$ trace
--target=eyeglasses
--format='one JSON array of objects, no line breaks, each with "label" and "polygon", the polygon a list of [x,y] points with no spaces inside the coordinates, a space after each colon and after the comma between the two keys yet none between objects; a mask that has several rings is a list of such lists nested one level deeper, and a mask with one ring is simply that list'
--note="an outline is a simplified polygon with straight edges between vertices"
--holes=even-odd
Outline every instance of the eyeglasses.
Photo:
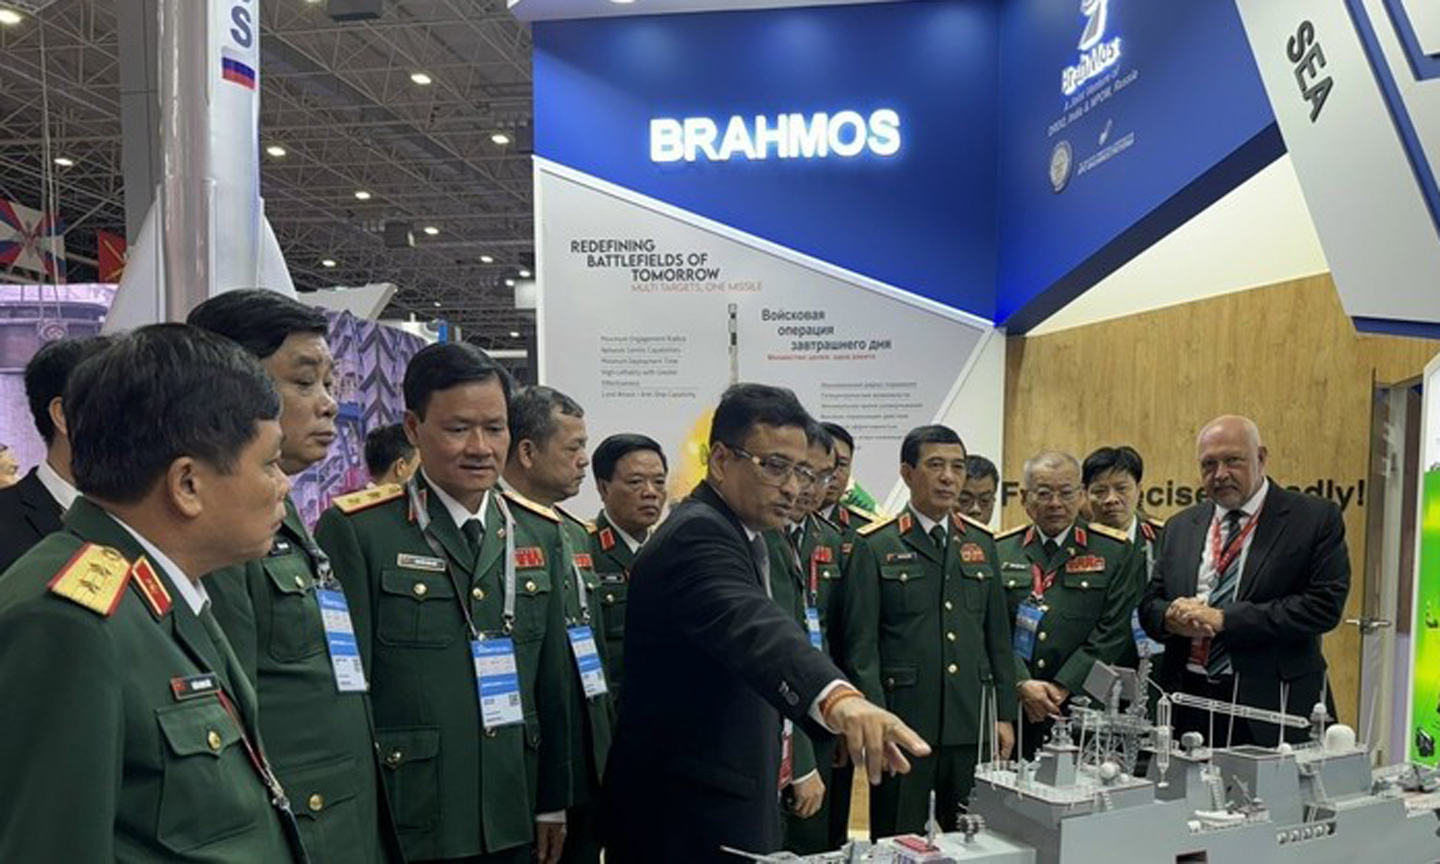
[{"label": "eyeglasses", "polygon": [[720,442],[738,455],[752,462],[759,470],[761,478],[767,485],[778,486],[783,485],[793,474],[802,489],[810,489],[818,484],[828,485],[833,478],[833,472],[818,474],[808,467],[797,464],[782,456],[771,454],[763,457],[757,456],[736,445]]},{"label": "eyeglasses", "polygon": [[1072,502],[1079,496],[1079,490],[1073,487],[1063,487],[1058,490],[1043,487],[1038,489],[1030,491],[1029,495],[1042,504],[1048,504],[1057,499],[1066,503]]}]

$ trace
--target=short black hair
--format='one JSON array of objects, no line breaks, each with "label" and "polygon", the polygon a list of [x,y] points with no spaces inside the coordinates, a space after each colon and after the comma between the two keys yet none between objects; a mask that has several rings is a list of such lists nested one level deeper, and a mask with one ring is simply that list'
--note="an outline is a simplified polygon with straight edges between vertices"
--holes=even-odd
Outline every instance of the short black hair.
[{"label": "short black hair", "polygon": [[143,499],[176,459],[188,456],[205,462],[226,474],[233,468],[241,450],[254,440],[259,422],[278,419],[282,402],[273,382],[257,360],[232,341],[186,324],[149,325],[115,338],[110,346],[80,364],[72,373],[63,398],[65,416],[70,432],[73,472],[79,491],[113,503],[130,504]]},{"label": "short black hair", "polygon": [[1144,468],[1143,459],[1137,450],[1127,445],[1123,445],[1116,447],[1101,447],[1087,456],[1082,465],[1082,484],[1088,487],[1092,481],[1102,474],[1117,470],[1129,473],[1138,485],[1142,481]]},{"label": "short black hair", "polygon": [[227,337],[239,344],[257,358],[264,360],[276,352],[290,335],[297,333],[327,335],[328,323],[323,311],[274,291],[262,289],[240,289],[221,293],[197,305],[187,316],[187,324]]},{"label": "short black hair", "polygon": [[408,440],[402,424],[391,424],[370,430],[365,437],[364,456],[368,472],[372,479],[378,479],[400,459],[408,459],[414,454],[415,448]]},{"label": "short black hair", "polygon": [[964,444],[959,435],[952,428],[939,424],[933,424],[917,427],[908,432],[902,441],[900,457],[903,464],[915,467],[918,463],[923,444],[959,444],[963,450]]},{"label": "short black hair", "polygon": [[510,399],[508,415],[510,438],[510,454],[514,455],[521,441],[528,440],[537,445],[544,445],[557,430],[556,412],[567,416],[584,418],[583,408],[571,398],[557,390],[543,385],[533,385],[518,389]]},{"label": "short black hair", "polygon": [[24,369],[24,385],[29,406],[36,429],[47,446],[52,445],[57,432],[49,412],[49,405],[56,398],[63,398],[66,384],[71,373],[81,362],[105,349],[112,341],[110,336],[89,336],[63,339],[46,344],[34,355]]},{"label": "short black hair", "polygon": [[819,445],[827,455],[833,455],[835,450],[835,439],[821,423],[813,421],[807,431],[807,442],[809,446]]},{"label": "short black hair", "polygon": [[650,437],[635,433],[622,433],[609,436],[601,442],[592,455],[592,470],[596,481],[608,481],[612,479],[616,466],[621,459],[634,452],[649,451],[658,454],[664,468],[668,473],[668,461],[660,444]]},{"label": "short black hair", "polygon": [[512,389],[510,377],[504,368],[478,347],[465,342],[443,342],[429,345],[416,352],[407,365],[403,382],[403,391],[406,409],[423,419],[431,397],[434,393],[464,384],[495,379],[499,382],[508,411]]},{"label": "short black hair", "polygon": [[806,431],[807,443],[810,439],[813,421],[792,390],[785,388],[753,383],[740,383],[731,386],[723,393],[712,420],[709,442],[711,446],[720,443],[739,447],[756,425],[776,427],[798,427]]},{"label": "short black hair", "polygon": [[829,422],[822,422],[821,425],[824,430],[829,433],[834,441],[844,443],[853,455],[855,447],[853,436],[843,427],[837,423]]},{"label": "short black hair", "polygon": [[966,468],[967,480],[977,480],[987,478],[993,479],[998,487],[999,483],[999,473],[997,467],[990,459],[978,454],[969,454],[966,460]]}]

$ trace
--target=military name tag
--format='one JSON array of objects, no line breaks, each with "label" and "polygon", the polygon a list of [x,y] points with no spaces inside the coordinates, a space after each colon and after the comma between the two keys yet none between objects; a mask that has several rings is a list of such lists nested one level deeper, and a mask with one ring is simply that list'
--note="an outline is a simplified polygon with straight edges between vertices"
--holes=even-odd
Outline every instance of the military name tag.
[{"label": "military name tag", "polygon": [[220,692],[221,688],[216,676],[209,673],[178,677],[170,679],[170,688],[176,701],[183,701]]},{"label": "military name tag", "polygon": [[472,641],[471,646],[483,727],[488,730],[523,723],[524,717],[514,643],[509,637],[496,637]]},{"label": "military name tag", "polygon": [[917,556],[915,552],[892,552],[886,554],[886,563],[902,563],[915,561]]},{"label": "military name tag", "polygon": [[625,574],[618,572],[597,573],[600,582],[608,584],[623,584],[626,580]]},{"label": "military name tag", "polygon": [[343,591],[322,588],[317,590],[324,630],[338,692],[364,692],[368,689],[360,656],[353,624]]},{"label": "military name tag", "polygon": [[577,552],[573,554],[573,561],[576,567],[583,569],[588,569],[593,570],[594,568],[592,556],[588,553]]},{"label": "military name tag", "polygon": [[569,627],[567,632],[573,655],[586,698],[593,698],[607,693],[608,689],[593,632],[588,625]]},{"label": "military name tag", "polygon": [[404,553],[398,553],[397,558],[397,566],[402,568],[423,570],[433,572],[446,572],[446,562],[440,558]]},{"label": "military name tag", "polygon": [[1105,569],[1106,563],[1103,557],[1092,555],[1075,557],[1067,562],[1065,568],[1065,573],[1090,573],[1101,572]]},{"label": "military name tag", "polygon": [[526,569],[545,567],[545,558],[543,549],[539,547],[525,547],[514,549],[514,563],[517,568]]},{"label": "military name tag", "polygon": [[1007,570],[1028,571],[1030,568],[1026,563],[1003,561],[1001,564],[1001,570]]},{"label": "military name tag", "polygon": [[987,560],[982,547],[977,543],[966,542],[961,546],[960,555],[962,562],[969,564],[978,563],[983,563]]}]

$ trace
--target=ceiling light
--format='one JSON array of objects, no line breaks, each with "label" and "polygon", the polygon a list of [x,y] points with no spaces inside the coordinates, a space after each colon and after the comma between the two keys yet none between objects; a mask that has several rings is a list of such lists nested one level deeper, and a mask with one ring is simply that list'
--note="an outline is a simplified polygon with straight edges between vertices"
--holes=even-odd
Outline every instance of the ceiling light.
[{"label": "ceiling light", "polygon": [[21,23],[23,18],[19,12],[9,9],[0,9],[0,25],[12,26]]},{"label": "ceiling light", "polygon": [[424,233],[429,236],[436,236],[440,233],[440,229],[435,226],[425,226],[423,229]]},{"label": "ceiling light", "polygon": [[432,84],[434,80],[427,73],[420,71],[410,73],[410,79],[415,85],[426,86]]},{"label": "ceiling light", "polygon": [[486,264],[493,264],[495,259],[489,255],[481,255],[479,259],[481,263]]},{"label": "ceiling light", "polygon": [[495,133],[490,137],[493,143],[499,146],[503,146],[508,145],[511,141],[510,137],[503,133]]},{"label": "ceiling light", "polygon": [[266,153],[272,157],[281,158],[287,155],[287,151],[283,146],[277,145],[271,145],[266,148]]},{"label": "ceiling light", "polygon": [[334,268],[337,266],[337,262],[334,259],[328,258],[320,260],[321,265],[326,268]]},{"label": "ceiling light", "polygon": [[354,197],[358,200],[363,201],[367,201],[371,199],[372,195],[369,191],[363,190],[358,190],[354,193]]},{"label": "ceiling light", "polygon": [[53,160],[55,165],[62,167],[72,167],[75,163],[70,157],[60,156]]},{"label": "ceiling light", "polygon": [[512,338],[520,338],[522,334],[518,331],[510,331],[509,336]]},{"label": "ceiling light", "polygon": [[518,271],[519,277],[527,279],[532,277],[532,273],[529,269],[522,269]]},{"label": "ceiling light", "polygon": [[514,288],[516,283],[514,279],[505,279],[504,283],[507,287]]}]

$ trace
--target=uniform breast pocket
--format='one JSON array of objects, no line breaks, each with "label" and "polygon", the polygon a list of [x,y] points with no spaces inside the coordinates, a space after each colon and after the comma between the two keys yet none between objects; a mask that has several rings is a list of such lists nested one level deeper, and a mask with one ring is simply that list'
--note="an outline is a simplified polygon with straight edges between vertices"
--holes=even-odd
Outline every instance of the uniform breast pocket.
[{"label": "uniform breast pocket", "polygon": [[[595,597],[603,609],[605,634],[607,638],[618,639],[623,637],[628,584],[623,581],[612,581],[603,576],[596,590]],[[595,598],[591,602],[598,602]]]},{"label": "uniform breast pocket", "polygon": [[446,573],[399,569],[392,569],[381,572],[381,589],[378,599],[376,635],[380,643],[397,646],[442,648],[452,644],[464,635],[464,625],[451,582]]},{"label": "uniform breast pocket", "polygon": [[218,700],[209,697],[159,708],[155,711],[163,743],[163,777],[156,834],[161,843],[176,853],[188,852],[251,830],[267,806],[265,794],[244,750],[240,729]]},{"label": "uniform breast pocket", "polygon": [[541,639],[545,634],[547,619],[547,606],[552,588],[548,570],[542,569],[517,570],[516,579],[515,617],[513,634],[516,642],[527,642]]},{"label": "uniform breast pocket", "polygon": [[994,573],[987,568],[976,568],[971,570],[966,570],[962,572],[961,586],[965,608],[970,612],[982,613],[986,610],[990,588],[990,580],[994,578]]},{"label": "uniform breast pocket", "polygon": [[311,591],[315,579],[304,556],[291,555],[264,560],[263,565],[270,587],[270,614],[268,644],[267,649],[274,660],[281,662],[293,662],[322,652],[326,649],[323,623],[317,602]]},{"label": "uniform breast pocket", "polygon": [[916,563],[882,565],[880,571],[882,615],[889,614],[897,614],[906,616],[923,614],[926,610],[924,599],[926,580],[923,568]]},{"label": "uniform breast pocket", "polygon": [[1110,583],[1110,574],[1106,572],[1091,572],[1087,573],[1064,573],[1059,581],[1065,592],[1065,597],[1062,611],[1063,617],[1092,620],[1097,620],[1104,611],[1105,595]]},{"label": "uniform breast pocket", "polygon": [[[373,835],[361,822],[355,797],[359,778],[354,757],[344,757],[287,771],[286,786],[312,864],[336,864],[364,860],[366,844]],[[318,850],[323,850],[328,854],[320,855]]]}]

